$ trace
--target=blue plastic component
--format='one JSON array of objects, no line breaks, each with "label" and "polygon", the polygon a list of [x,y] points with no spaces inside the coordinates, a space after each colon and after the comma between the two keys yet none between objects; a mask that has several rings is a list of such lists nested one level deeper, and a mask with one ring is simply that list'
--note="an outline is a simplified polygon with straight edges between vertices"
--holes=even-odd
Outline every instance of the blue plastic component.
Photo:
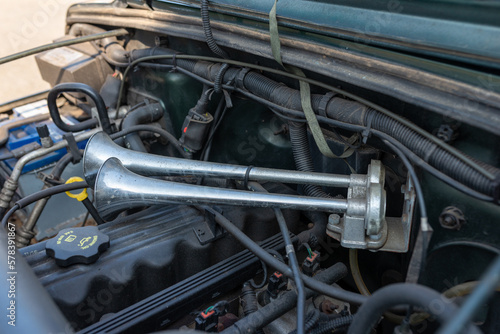
[{"label": "blue plastic component", "polygon": [[[5,153],[36,141],[41,144],[40,139],[37,132],[36,127],[41,125],[46,124],[49,130],[52,139],[54,143],[61,141],[65,132],[59,129],[50,119],[44,122],[34,123],[16,128],[10,130],[8,141],[3,149],[0,150],[1,153]],[[22,172],[23,174],[50,164],[60,159],[68,151],[64,148],[32,161],[25,165]],[[17,159],[11,159],[3,161],[12,171],[17,161]],[[78,121],[72,117],[66,115],[64,120],[68,123],[78,123]],[[83,141],[77,144],[80,149],[84,149],[87,141]]]}]

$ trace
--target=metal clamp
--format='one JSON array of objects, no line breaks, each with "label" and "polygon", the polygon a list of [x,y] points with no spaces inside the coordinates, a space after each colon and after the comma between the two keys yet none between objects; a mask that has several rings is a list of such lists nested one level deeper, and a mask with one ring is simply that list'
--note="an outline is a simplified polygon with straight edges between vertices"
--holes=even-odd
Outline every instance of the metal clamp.
[{"label": "metal clamp", "polygon": [[[348,193],[348,202],[355,203],[359,206],[355,211],[353,207],[342,217],[335,214],[330,215],[327,227],[327,234],[340,242],[343,247],[350,248],[365,249],[396,252],[404,252],[408,250],[415,200],[415,192],[409,176],[401,190],[405,199],[402,217],[385,217],[386,197],[384,186],[385,172],[379,161],[372,160],[368,173],[365,187],[357,185],[349,188]],[[365,215],[361,215],[363,203],[365,206]]]},{"label": "metal clamp", "polygon": [[327,228],[327,234],[333,238],[340,241],[343,247],[365,249],[377,249],[383,246],[387,239],[388,233],[385,217],[386,207],[386,194],[384,189],[385,175],[385,169],[379,160],[372,160],[368,170],[364,184],[357,182],[348,188],[348,209],[343,218],[335,214],[330,216]]}]

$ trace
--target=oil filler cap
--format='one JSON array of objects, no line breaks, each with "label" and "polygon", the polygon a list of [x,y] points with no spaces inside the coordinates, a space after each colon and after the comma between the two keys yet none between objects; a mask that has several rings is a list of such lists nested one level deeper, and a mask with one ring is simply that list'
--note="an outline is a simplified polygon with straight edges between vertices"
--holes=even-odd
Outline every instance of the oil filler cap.
[{"label": "oil filler cap", "polygon": [[109,236],[100,232],[98,228],[94,226],[86,226],[88,227],[70,228],[64,229],[59,232],[57,236],[47,241],[46,246],[46,251],[48,255],[54,258],[57,265],[64,267],[74,264],[90,264],[96,261],[102,252],[109,248],[110,242]]}]

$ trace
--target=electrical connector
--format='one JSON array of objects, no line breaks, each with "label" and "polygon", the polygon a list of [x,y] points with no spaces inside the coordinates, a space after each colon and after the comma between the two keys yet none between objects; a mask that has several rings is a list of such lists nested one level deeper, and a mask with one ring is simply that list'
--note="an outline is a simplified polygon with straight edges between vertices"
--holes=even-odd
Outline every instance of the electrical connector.
[{"label": "electrical connector", "polygon": [[270,277],[268,285],[267,290],[271,298],[277,298],[279,293],[283,291],[286,291],[288,283],[286,277],[281,273],[276,271],[271,277]]},{"label": "electrical connector", "polygon": [[208,332],[218,332],[217,327],[219,315],[218,314],[214,308],[210,308],[205,311],[202,311],[195,319],[195,324],[196,330],[198,330]]},{"label": "electrical connector", "polygon": [[313,251],[304,261],[302,265],[302,270],[304,274],[311,277],[319,270],[320,266],[320,253],[316,251]]}]

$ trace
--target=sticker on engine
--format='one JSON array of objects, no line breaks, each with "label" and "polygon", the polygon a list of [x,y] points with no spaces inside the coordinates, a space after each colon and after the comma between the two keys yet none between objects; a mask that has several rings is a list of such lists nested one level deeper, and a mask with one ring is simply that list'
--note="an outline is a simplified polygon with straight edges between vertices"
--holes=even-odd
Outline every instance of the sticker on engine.
[{"label": "sticker on engine", "polygon": [[13,110],[14,114],[20,117],[28,118],[30,117],[49,113],[49,110],[47,106],[47,100],[44,99],[39,101],[27,104],[19,107],[13,108]]}]

